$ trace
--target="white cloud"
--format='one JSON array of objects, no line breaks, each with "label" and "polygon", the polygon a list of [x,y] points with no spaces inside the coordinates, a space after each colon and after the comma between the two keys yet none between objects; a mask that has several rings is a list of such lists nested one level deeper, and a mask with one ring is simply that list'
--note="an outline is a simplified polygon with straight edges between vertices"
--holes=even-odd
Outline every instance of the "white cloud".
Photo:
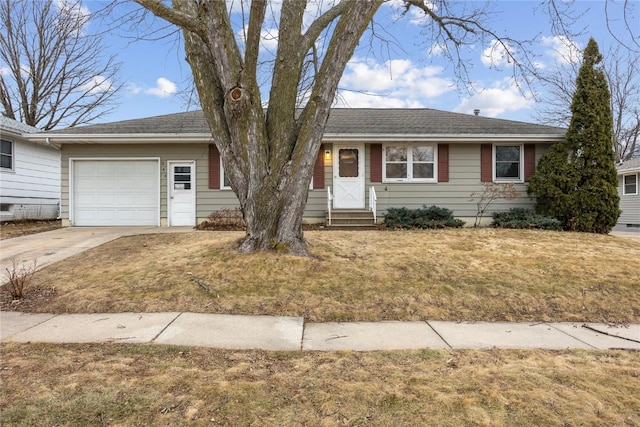
[{"label": "white cloud", "polygon": [[443,55],[448,49],[446,45],[438,42],[437,42],[433,44],[432,45],[428,51],[429,56],[435,57]]},{"label": "white cloud", "polygon": [[348,64],[340,84],[341,91],[338,100],[339,104],[351,107],[402,107],[411,108],[424,107],[427,102],[455,89],[454,83],[447,78],[441,76],[443,68],[430,66],[420,67],[409,60],[405,59],[392,60],[381,63],[371,59],[356,58],[351,60]]},{"label": "white cloud", "polygon": [[146,94],[157,96],[163,98],[168,97],[176,93],[177,93],[177,85],[164,77],[159,77],[156,82],[156,87],[144,89],[143,92]]},{"label": "white cloud", "polygon": [[[431,19],[425,12],[417,7],[411,7],[407,10],[404,0],[392,0],[385,4],[389,6],[394,20],[400,19],[406,15],[409,21],[412,25],[423,26],[428,24]],[[433,10],[437,10],[437,5],[432,2],[425,1],[426,5]]]},{"label": "white cloud", "polygon": [[495,117],[508,112],[512,112],[525,109],[529,109],[533,107],[534,101],[532,97],[523,95],[514,83],[512,79],[508,78],[501,81],[495,82],[492,87],[485,88],[473,96],[463,99],[454,109],[455,112],[471,114],[475,109],[479,109],[482,116]]},{"label": "white cloud", "polygon": [[82,86],[82,89],[91,93],[106,92],[112,89],[112,82],[106,78],[102,76],[98,75],[99,76],[93,76],[89,82]]},{"label": "white cloud", "polygon": [[11,71],[8,67],[6,67],[0,66],[0,75],[2,76],[6,75],[10,75]]},{"label": "white cloud", "polygon": [[278,39],[279,33],[277,28],[270,29],[263,29],[261,32],[261,47],[269,51],[273,52],[274,55],[277,50],[278,44]]},{"label": "white cloud", "polygon": [[57,9],[59,14],[67,16],[77,21],[79,25],[78,31],[83,32],[88,25],[91,17],[91,13],[88,8],[80,2],[73,0],[72,1],[66,0],[55,0],[54,4]]},{"label": "white cloud", "polygon": [[480,59],[484,65],[490,68],[494,68],[504,66],[511,63],[510,52],[515,55],[515,52],[509,44],[505,42],[501,42],[496,39],[493,39],[490,44],[483,52]]},{"label": "white cloud", "polygon": [[553,36],[551,37],[542,37],[542,46],[546,49],[545,53],[550,56],[559,64],[576,64],[580,62],[582,57],[582,49],[578,43],[564,36]]}]

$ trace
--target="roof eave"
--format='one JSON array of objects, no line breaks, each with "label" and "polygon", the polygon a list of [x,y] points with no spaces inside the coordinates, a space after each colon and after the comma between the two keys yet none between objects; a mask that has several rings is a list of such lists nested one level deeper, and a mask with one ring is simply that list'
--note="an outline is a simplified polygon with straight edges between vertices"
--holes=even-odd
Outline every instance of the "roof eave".
[{"label": "roof eave", "polygon": [[35,141],[47,139],[58,144],[134,144],[169,143],[183,142],[188,143],[208,143],[211,139],[211,133],[189,134],[180,134],[176,133],[174,134],[46,134],[30,135],[30,139]]},{"label": "roof eave", "polygon": [[[439,142],[456,142],[460,143],[483,142],[511,142],[515,141],[534,142],[564,142],[564,135],[552,134],[361,134],[325,133],[322,140],[341,142],[355,141],[376,142],[410,141]],[[210,133],[188,134],[172,133],[174,134],[32,134],[23,136],[31,141],[40,142],[48,141],[58,144],[133,144],[172,143],[180,142],[187,143],[209,143],[212,138]]]},{"label": "roof eave", "polygon": [[640,167],[633,167],[635,168],[622,169],[618,169],[617,171],[618,175],[623,175],[627,174],[640,173]]},{"label": "roof eave", "polygon": [[565,140],[564,135],[554,134],[354,134],[332,133],[325,133],[323,137],[324,141],[364,141],[373,142],[414,141],[437,142],[500,142],[515,141],[538,142],[561,142]]}]

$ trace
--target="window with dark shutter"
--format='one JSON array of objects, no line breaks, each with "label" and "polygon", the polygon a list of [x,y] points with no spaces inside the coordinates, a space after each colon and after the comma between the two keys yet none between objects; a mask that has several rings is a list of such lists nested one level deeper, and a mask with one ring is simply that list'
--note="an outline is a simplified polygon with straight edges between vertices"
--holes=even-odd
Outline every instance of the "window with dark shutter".
[{"label": "window with dark shutter", "polygon": [[210,143],[209,148],[209,159],[208,163],[209,169],[209,174],[208,178],[209,184],[209,189],[220,189],[220,178],[221,174],[220,165],[220,154],[216,146]]}]

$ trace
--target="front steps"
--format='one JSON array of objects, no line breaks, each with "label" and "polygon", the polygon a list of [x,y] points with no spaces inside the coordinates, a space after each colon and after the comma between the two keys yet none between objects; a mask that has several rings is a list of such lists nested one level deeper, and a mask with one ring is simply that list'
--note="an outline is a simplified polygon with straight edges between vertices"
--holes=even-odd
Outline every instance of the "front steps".
[{"label": "front steps", "polygon": [[372,230],[378,228],[374,220],[372,211],[362,209],[364,210],[331,210],[331,225],[329,225],[329,215],[326,211],[325,222],[325,229],[332,230]]}]

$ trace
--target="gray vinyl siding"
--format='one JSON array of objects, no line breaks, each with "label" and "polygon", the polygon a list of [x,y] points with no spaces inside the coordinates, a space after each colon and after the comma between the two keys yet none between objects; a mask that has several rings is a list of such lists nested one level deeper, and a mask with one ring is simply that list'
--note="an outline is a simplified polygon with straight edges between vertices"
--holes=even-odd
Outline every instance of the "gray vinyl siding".
[{"label": "gray vinyl siding", "polygon": [[[620,198],[620,208],[622,212],[618,220],[618,224],[623,225],[640,225],[640,188],[638,194],[634,195],[623,195],[623,175],[618,175],[618,191]],[[640,172],[637,175],[637,180],[640,180]]]},{"label": "gray vinyl siding", "polygon": [[[96,159],[105,158],[113,159],[122,158],[160,158],[160,215],[161,219],[167,219],[167,161],[196,160],[196,217],[200,220],[205,219],[213,212],[226,208],[233,208],[239,206],[237,198],[231,189],[208,189],[208,181],[209,166],[208,161],[208,144],[180,143],[182,144],[139,144],[135,145],[119,144],[108,145],[104,144],[64,144],[62,150],[61,176],[62,180],[62,198],[61,215],[63,219],[69,219],[69,158],[92,158]],[[307,216],[323,217],[326,209],[326,189],[316,189],[310,191]]]},{"label": "gray vinyl siding", "polygon": [[237,200],[231,191],[218,192],[217,203],[212,203],[208,193],[208,144],[139,144],[135,145],[121,144],[63,144],[62,151],[61,177],[62,181],[62,210],[61,214],[63,219],[69,219],[69,158],[92,158],[96,159],[105,158],[114,159],[123,158],[160,158],[160,217],[163,219],[167,218],[167,161],[196,160],[196,198],[197,210],[196,214],[199,219],[208,216],[212,207],[230,204]]},{"label": "gray vinyl siding", "polygon": [[[434,205],[452,210],[456,217],[466,217],[475,216],[476,212],[475,202],[469,200],[472,192],[481,190],[480,173],[480,144],[449,144],[449,182],[443,182],[423,184],[403,183],[375,183],[379,215],[384,215],[389,207],[405,207],[413,209]],[[515,206],[530,207],[531,203],[528,197],[508,202],[498,200],[491,205],[494,210],[504,210]],[[526,187],[523,183],[516,185],[519,191],[526,192]]]},{"label": "gray vinyl siding", "polygon": [[[452,210],[457,217],[472,217],[476,215],[477,208],[475,201],[470,200],[471,193],[482,191],[480,177],[480,144],[471,143],[467,144],[450,143],[449,148],[449,181],[434,183],[373,183],[377,196],[378,217],[384,216],[388,208],[395,207],[420,208],[424,205],[430,206],[434,205]],[[526,194],[527,184],[523,183],[515,185],[521,195],[518,199],[510,200],[497,200],[491,204],[488,215],[495,211],[503,211],[514,207],[533,208],[535,200]],[[326,208],[326,189],[319,194],[320,190],[314,190],[310,196],[307,211],[308,216],[324,215]],[[365,147],[366,162],[366,203],[369,208],[368,189],[372,184],[370,178],[370,146],[368,143]],[[325,162],[325,187],[332,185],[332,173],[330,163]],[[548,148],[548,144],[536,144],[536,165],[542,155]],[[325,149],[332,149],[331,144],[325,144]]]},{"label": "gray vinyl siding", "polygon": [[[160,188],[160,219],[167,219],[167,161],[196,160],[196,217],[201,220],[220,209],[238,207],[238,202],[234,193],[230,190],[208,188],[208,144],[188,143],[170,144],[63,144],[61,169],[62,187],[62,219],[69,219],[69,158],[160,158],[161,177]],[[456,217],[474,217],[476,213],[475,201],[470,200],[470,194],[475,191],[481,191],[480,172],[480,143],[449,143],[449,182],[429,183],[373,183],[377,194],[378,216],[383,217],[389,207],[398,207],[417,208],[434,205],[451,209]],[[332,161],[325,160],[325,174],[324,189],[310,189],[304,217],[308,219],[317,218],[324,218],[327,207],[327,187],[332,185]],[[512,201],[498,200],[492,203],[489,215],[494,211],[508,210],[513,207],[533,208],[534,200],[526,195],[526,184],[516,184],[521,197]],[[369,208],[368,191],[371,185],[370,144],[365,144],[366,204]],[[543,144],[536,144],[536,163],[549,145]],[[325,142],[324,149],[331,150],[333,145],[329,142]]]}]

